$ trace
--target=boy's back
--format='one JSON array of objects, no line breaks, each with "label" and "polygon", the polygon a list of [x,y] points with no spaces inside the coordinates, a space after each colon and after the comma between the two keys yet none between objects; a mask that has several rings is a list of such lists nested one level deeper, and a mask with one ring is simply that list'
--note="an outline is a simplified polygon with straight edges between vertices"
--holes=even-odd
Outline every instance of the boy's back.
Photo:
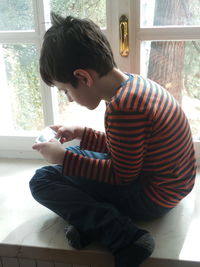
[{"label": "boy's back", "polygon": [[125,184],[130,182],[139,175],[139,178],[143,184],[147,195],[158,204],[167,207],[173,207],[186,195],[190,192],[193,187],[196,169],[195,162],[194,150],[191,133],[188,121],[180,106],[174,98],[164,89],[157,84],[138,75],[132,75],[126,84],[119,88],[115,96],[107,106],[106,115],[106,131],[114,168],[118,182]]}]

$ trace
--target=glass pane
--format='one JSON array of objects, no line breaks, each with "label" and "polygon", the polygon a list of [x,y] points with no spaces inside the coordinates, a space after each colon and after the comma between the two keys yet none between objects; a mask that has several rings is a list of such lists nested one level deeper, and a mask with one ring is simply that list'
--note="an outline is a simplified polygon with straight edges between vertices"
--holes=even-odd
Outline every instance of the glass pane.
[{"label": "glass pane", "polygon": [[193,135],[196,139],[200,140],[200,67],[199,63],[200,61],[200,41],[179,41],[153,42],[147,41],[142,43],[141,66],[141,74],[155,81],[171,92],[182,106],[190,122]]},{"label": "glass pane", "polygon": [[57,116],[56,123],[60,124],[69,125],[79,125],[84,127],[85,126],[93,128],[97,130],[104,131],[104,121],[105,103],[103,100],[100,104],[96,109],[92,111],[87,109],[87,108],[81,106],[74,102],[69,102],[66,95],[61,91],[58,91],[58,112]]},{"label": "glass pane", "polygon": [[1,133],[11,134],[23,131],[41,130],[43,127],[43,117],[41,96],[39,90],[39,79],[38,66],[35,46],[31,44],[0,44],[0,69],[1,85],[0,90],[1,94],[0,103],[0,129]]},{"label": "glass pane", "polygon": [[163,26],[167,26],[171,25],[175,26],[177,25],[181,26],[188,25],[200,25],[200,0],[141,0],[141,27]]},{"label": "glass pane", "polygon": [[0,31],[7,31],[26,30],[33,30],[34,28],[33,9],[31,0],[1,0],[0,3]]},{"label": "glass pane", "polygon": [[61,15],[65,18],[68,14],[69,15],[81,18],[88,18],[92,20],[102,28],[106,28],[106,0],[67,0],[69,1],[63,0],[45,0],[47,6],[49,1],[50,5],[50,9],[56,13]]}]

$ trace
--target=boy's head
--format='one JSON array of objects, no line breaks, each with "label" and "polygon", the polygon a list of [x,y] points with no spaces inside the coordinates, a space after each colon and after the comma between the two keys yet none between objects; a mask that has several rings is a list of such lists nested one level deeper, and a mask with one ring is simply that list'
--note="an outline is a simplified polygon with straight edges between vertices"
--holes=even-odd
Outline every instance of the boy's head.
[{"label": "boy's head", "polygon": [[52,22],[52,27],[47,31],[45,35],[40,57],[40,74],[45,83],[51,86],[54,85],[54,81],[65,83],[70,83],[73,87],[77,87],[77,79],[74,75],[74,71],[77,69],[91,69],[96,71],[100,77],[105,75],[111,71],[116,66],[110,44],[98,26],[90,20],[82,19],[78,19],[70,16],[63,18],[53,13],[51,14]]}]

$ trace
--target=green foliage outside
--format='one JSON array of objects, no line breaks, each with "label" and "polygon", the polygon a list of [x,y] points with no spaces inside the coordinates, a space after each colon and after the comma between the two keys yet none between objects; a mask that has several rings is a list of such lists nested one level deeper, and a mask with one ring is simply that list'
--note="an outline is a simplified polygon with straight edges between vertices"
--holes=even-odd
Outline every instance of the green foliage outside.
[{"label": "green foliage outside", "polygon": [[0,31],[23,30],[33,30],[34,28],[33,9],[31,0],[1,0],[0,3]]},{"label": "green foliage outside", "polygon": [[184,88],[183,94],[187,95],[190,97],[196,98],[200,100],[200,41],[192,41],[194,42],[188,41],[190,42],[186,42],[185,53],[185,62],[183,72],[184,70],[184,84],[185,90]]},{"label": "green foliage outside", "polygon": [[42,129],[43,125],[43,121],[42,104],[41,95],[39,91],[39,79],[38,66],[36,54],[36,47],[33,45],[26,45],[16,44],[14,45],[3,45],[5,62],[5,65],[7,73],[7,78],[9,86],[12,90],[11,100],[12,106],[12,111],[14,122],[14,130],[38,130]]},{"label": "green foliage outside", "polygon": [[[184,85],[185,89],[183,92],[183,94],[196,98],[200,100],[200,41],[188,41],[187,43],[186,41],[185,52],[185,60],[183,68],[184,80]],[[185,12],[187,20],[187,24],[192,25],[190,24],[200,25],[200,1],[198,0],[189,0],[188,5],[188,10],[185,10]]]},{"label": "green foliage outside", "polygon": [[68,16],[66,15],[71,15],[77,17],[84,18],[88,18],[92,20],[100,26],[101,28],[106,27],[106,0],[67,0],[69,1],[63,0],[50,0],[50,2],[51,10],[58,14],[63,16],[64,17]]},{"label": "green foliage outside", "polygon": [[[195,139],[200,140],[200,82],[200,41],[196,40],[197,41],[187,41],[185,47],[185,53],[183,71],[183,81],[184,89],[182,92],[183,97],[185,97],[185,102],[184,109],[189,120],[193,136]],[[200,25],[200,0],[190,0],[188,3],[188,10],[186,10],[186,14],[187,20],[189,25]]]},{"label": "green foliage outside", "polygon": [[200,1],[198,0],[184,0],[185,4],[186,2],[188,6],[188,11],[186,8],[185,11],[187,21],[187,25],[198,25],[199,27],[200,23]]}]

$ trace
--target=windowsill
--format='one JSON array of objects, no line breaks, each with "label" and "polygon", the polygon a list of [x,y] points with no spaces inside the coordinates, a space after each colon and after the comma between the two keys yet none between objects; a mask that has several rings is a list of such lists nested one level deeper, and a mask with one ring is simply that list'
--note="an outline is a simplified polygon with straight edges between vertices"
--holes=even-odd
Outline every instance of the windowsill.
[{"label": "windowsill", "polygon": [[[0,255],[10,257],[19,257],[19,253],[24,258],[33,256],[37,258],[37,252],[41,260],[42,255],[41,250],[50,249],[52,254],[59,250],[69,252],[82,254],[91,252],[104,253],[107,258],[111,259],[108,253],[100,247],[93,245],[82,251],[75,251],[69,247],[65,239],[63,231],[65,222],[54,213],[37,203],[31,196],[28,183],[34,172],[38,168],[47,164],[46,162],[40,160],[0,159],[1,169],[0,188],[1,186],[1,202],[0,211],[1,217],[0,224]],[[198,237],[200,233],[199,227],[200,223],[200,212],[199,208],[200,196],[200,182],[197,178],[195,188],[177,207],[162,218],[146,223],[139,223],[140,226],[151,231],[156,241],[156,248],[149,262],[150,265],[156,262],[163,261],[183,262],[182,261],[196,262],[200,261],[199,247],[198,243],[199,241]],[[28,248],[35,248],[35,252],[31,254]],[[200,169],[198,173],[198,178],[200,178]],[[185,266],[190,267],[188,262]],[[167,267],[172,265],[161,265]],[[147,266],[145,263],[143,266]]]},{"label": "windowsill", "polygon": [[[0,155],[0,159],[6,158],[19,159],[38,159],[42,160],[43,159],[41,155],[36,151],[35,152],[32,148],[33,143],[35,142],[36,136],[32,137],[25,136],[25,137],[18,136],[14,138],[5,136],[5,137],[0,136],[0,148],[1,146]],[[73,140],[62,145],[65,147],[75,145],[79,145],[80,141],[78,140]]]}]

